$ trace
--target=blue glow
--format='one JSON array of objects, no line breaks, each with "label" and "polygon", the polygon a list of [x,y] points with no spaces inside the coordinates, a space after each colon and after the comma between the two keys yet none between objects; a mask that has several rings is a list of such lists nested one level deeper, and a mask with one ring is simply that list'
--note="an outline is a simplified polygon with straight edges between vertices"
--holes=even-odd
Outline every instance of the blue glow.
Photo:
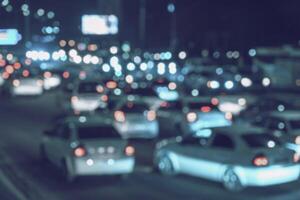
[{"label": "blue glow", "polygon": [[20,41],[22,37],[19,33],[17,29],[0,29],[0,45],[15,45]]}]

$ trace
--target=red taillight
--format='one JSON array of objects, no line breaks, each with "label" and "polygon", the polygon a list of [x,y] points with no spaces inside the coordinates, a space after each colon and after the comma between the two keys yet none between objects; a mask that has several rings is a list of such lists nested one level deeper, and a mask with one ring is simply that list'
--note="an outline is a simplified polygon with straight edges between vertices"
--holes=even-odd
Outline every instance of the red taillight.
[{"label": "red taillight", "polygon": [[114,116],[116,121],[121,122],[125,122],[125,115],[123,111],[115,111]]},{"label": "red taillight", "polygon": [[266,166],[270,163],[269,162],[266,156],[262,155],[258,155],[260,156],[256,156],[253,160],[253,165],[260,167],[265,166]]},{"label": "red taillight", "polygon": [[80,146],[80,147],[75,148],[73,152],[76,157],[84,157],[87,153],[86,149],[84,147]]},{"label": "red taillight", "polygon": [[147,119],[150,121],[154,121],[156,118],[156,112],[152,110],[150,111],[148,111],[147,114]]},{"label": "red taillight", "polygon": [[201,112],[210,112],[211,111],[211,107],[207,106],[203,106],[202,108],[201,106]]},{"label": "red taillight", "polygon": [[127,146],[125,149],[125,155],[128,156],[133,156],[135,152],[135,148],[131,146]]},{"label": "red taillight", "polygon": [[300,154],[296,153],[294,153],[293,158],[293,162],[298,163],[300,160]]}]

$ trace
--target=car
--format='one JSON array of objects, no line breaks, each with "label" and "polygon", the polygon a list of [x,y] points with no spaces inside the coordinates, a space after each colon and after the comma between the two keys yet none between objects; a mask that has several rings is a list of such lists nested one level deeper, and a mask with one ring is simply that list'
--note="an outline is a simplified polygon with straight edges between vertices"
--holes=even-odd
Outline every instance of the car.
[{"label": "car", "polygon": [[269,132],[271,134],[279,138],[286,144],[287,148],[293,149],[294,150],[300,153],[300,111],[288,111],[280,112],[276,111],[263,115],[257,116],[254,122],[253,121],[253,125],[260,127],[266,128]]},{"label": "car", "polygon": [[86,80],[84,81],[80,81],[79,83],[75,84],[70,101],[71,101],[71,106],[74,111],[82,112],[93,111],[100,107],[101,108],[105,108],[107,105],[108,96],[105,94],[104,87],[98,82],[96,81]]},{"label": "car", "polygon": [[116,128],[121,134],[125,138],[139,138],[152,139],[157,137],[159,133],[159,127],[157,119],[155,110],[152,110],[148,104],[143,101],[139,100],[123,100],[114,108],[114,124]]},{"label": "car", "polygon": [[162,101],[158,96],[154,89],[151,87],[140,87],[134,88],[130,87],[126,87],[125,89],[124,87],[124,94],[130,98],[140,99],[144,101],[150,105],[152,106],[157,105],[159,105]]},{"label": "car", "polygon": [[225,188],[231,191],[239,191],[248,186],[269,186],[298,180],[300,171],[299,161],[300,157],[298,153],[284,147],[278,139],[258,128],[247,126],[249,127],[235,127],[211,129],[205,129],[200,131],[196,134],[191,134],[170,139],[163,140],[157,143],[154,155],[154,165],[157,170],[164,175],[184,174],[202,178],[213,181],[222,182]]},{"label": "car", "polygon": [[122,139],[121,135],[116,130],[112,125],[112,119],[105,116],[95,116],[91,117],[87,116],[70,116],[57,120],[53,129],[45,131],[43,139],[40,148],[40,153],[42,160],[50,162],[62,170],[67,181],[74,181],[76,177],[80,176],[101,175],[127,175],[133,172],[135,161],[134,155],[135,151],[134,147],[130,146],[126,140]]},{"label": "car", "polygon": [[45,71],[43,75],[44,79],[43,78],[44,84],[44,89],[47,90],[53,89],[59,87],[62,81],[62,77],[56,72],[57,73],[50,71]]},{"label": "car", "polygon": [[183,113],[185,117],[181,122],[181,128],[184,133],[192,133],[196,132],[201,129],[219,127],[224,127],[232,125],[232,113],[224,113],[219,110],[218,106],[219,100],[215,98],[193,97],[186,97],[182,99],[183,105]]},{"label": "car", "polygon": [[178,86],[175,82],[173,82],[163,79],[157,79],[152,85],[152,86],[160,99],[167,101],[174,101],[179,99],[179,95]]},{"label": "car", "polygon": [[30,73],[29,71],[25,71],[26,76],[18,76],[20,75],[13,76],[9,83],[7,90],[8,94],[11,96],[39,96],[43,94],[44,91],[43,84],[44,86],[43,81],[41,77],[32,74],[28,74]]}]

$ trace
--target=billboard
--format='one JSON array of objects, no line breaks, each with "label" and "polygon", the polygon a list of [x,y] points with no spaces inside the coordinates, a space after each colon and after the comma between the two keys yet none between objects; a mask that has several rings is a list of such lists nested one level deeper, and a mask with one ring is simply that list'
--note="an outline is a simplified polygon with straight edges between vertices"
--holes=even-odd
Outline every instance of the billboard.
[{"label": "billboard", "polygon": [[0,45],[15,45],[21,40],[21,36],[18,31],[17,29],[0,29]]},{"label": "billboard", "polygon": [[119,21],[117,16],[113,15],[83,15],[82,18],[82,25],[81,23],[82,33],[85,35],[113,35],[118,33],[118,25]]}]

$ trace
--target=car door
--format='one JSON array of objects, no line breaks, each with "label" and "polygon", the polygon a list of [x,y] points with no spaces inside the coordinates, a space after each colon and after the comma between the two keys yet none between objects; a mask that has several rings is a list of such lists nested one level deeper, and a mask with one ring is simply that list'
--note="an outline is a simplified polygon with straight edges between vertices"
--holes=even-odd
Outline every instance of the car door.
[{"label": "car door", "polygon": [[179,167],[181,172],[192,175],[214,180],[215,179],[214,175],[217,171],[220,165],[212,161],[211,156],[212,151],[207,147],[208,142],[210,138],[202,138],[190,136],[184,139],[183,140],[178,146],[176,150],[177,154],[177,159]]},{"label": "car door", "polygon": [[68,148],[68,142],[70,137],[70,133],[71,131],[69,126],[68,123],[59,123],[54,130],[53,135],[49,140],[47,149],[49,157],[50,160],[56,165],[60,166],[62,160],[66,154],[67,150],[68,152],[67,146]]}]

